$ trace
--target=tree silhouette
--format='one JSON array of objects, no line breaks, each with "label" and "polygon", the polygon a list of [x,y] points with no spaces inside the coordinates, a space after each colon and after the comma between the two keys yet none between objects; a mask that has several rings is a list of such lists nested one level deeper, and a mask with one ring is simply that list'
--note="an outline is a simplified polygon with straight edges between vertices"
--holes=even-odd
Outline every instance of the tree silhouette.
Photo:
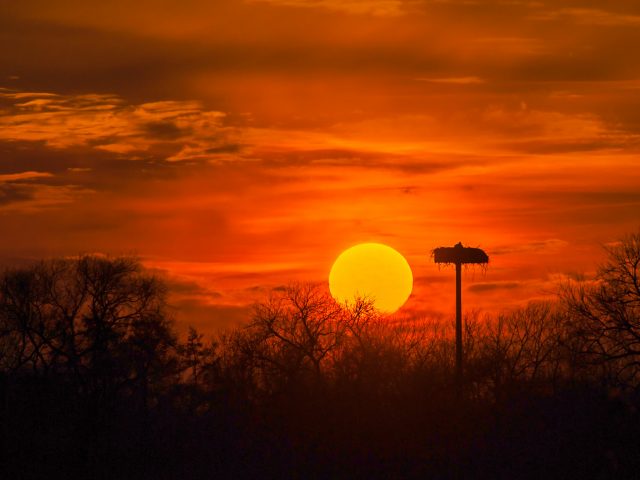
[{"label": "tree silhouette", "polygon": [[384,316],[366,299],[339,306],[320,285],[292,284],[258,303],[246,323],[210,338],[191,328],[181,340],[166,312],[166,289],[162,279],[149,274],[134,258],[91,256],[50,260],[0,273],[0,473],[6,478],[263,478],[587,478],[595,471],[599,477],[634,478],[640,465],[636,438],[640,422],[637,399],[630,395],[615,397],[603,382],[612,371],[633,387],[636,357],[637,311],[637,237],[611,249],[609,261],[600,269],[597,283],[577,285],[565,292],[564,303],[534,303],[492,316],[466,312],[464,346],[468,394],[459,397],[452,373],[456,366],[455,324],[434,318]]},{"label": "tree silhouette", "polygon": [[492,316],[481,318],[473,316],[467,320],[468,330],[467,337],[472,346],[465,348],[470,369],[470,378],[476,386],[476,395],[489,394],[492,399],[499,402],[523,391],[529,392],[539,390],[548,391],[559,387],[569,371],[566,347],[567,338],[563,325],[566,317],[561,310],[549,302],[532,302],[524,307]]},{"label": "tree silhouette", "polygon": [[41,385],[54,381],[61,382],[86,411],[88,430],[100,428],[109,412],[113,409],[121,396],[129,398],[142,419],[146,418],[155,394],[167,384],[177,372],[174,353],[176,338],[171,325],[165,315],[165,288],[158,279],[144,272],[136,259],[84,256],[79,258],[42,261],[30,267],[5,271],[0,278],[0,331],[2,335],[2,368],[11,379],[26,375],[41,379]]},{"label": "tree silhouette", "polygon": [[322,376],[324,363],[329,360],[331,355],[343,341],[348,327],[343,310],[328,294],[311,284],[298,284],[289,286],[282,292],[272,295],[267,302],[255,305],[253,320],[249,327],[255,346],[254,353],[255,359],[261,363],[264,369],[269,370],[282,376],[286,382],[302,381],[307,374],[311,374],[318,378]]},{"label": "tree silhouette", "polygon": [[625,236],[620,242],[607,248],[607,261],[599,268],[594,282],[582,282],[566,285],[562,292],[562,297],[573,319],[571,327],[575,336],[581,340],[576,347],[593,362],[603,365],[620,385],[638,387],[640,380],[640,233]]}]

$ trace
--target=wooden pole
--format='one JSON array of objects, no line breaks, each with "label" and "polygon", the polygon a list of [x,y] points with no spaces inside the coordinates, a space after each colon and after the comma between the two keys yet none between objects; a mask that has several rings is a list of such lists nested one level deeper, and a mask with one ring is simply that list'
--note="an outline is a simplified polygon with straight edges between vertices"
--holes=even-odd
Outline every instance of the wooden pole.
[{"label": "wooden pole", "polygon": [[456,387],[459,397],[462,393],[463,377],[463,354],[462,331],[462,310],[461,287],[461,262],[456,262],[456,371]]},{"label": "wooden pole", "polygon": [[487,264],[489,260],[488,256],[482,249],[465,247],[460,242],[453,247],[439,247],[433,250],[434,262],[444,264],[455,264],[456,268],[456,351],[455,379],[457,396],[461,397],[463,388],[463,353],[462,330],[462,313],[461,274],[462,264]]}]

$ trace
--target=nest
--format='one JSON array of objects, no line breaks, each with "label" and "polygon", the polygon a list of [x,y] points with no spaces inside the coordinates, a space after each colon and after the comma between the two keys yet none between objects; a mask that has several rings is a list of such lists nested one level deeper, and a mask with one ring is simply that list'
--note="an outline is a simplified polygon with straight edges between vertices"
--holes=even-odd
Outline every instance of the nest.
[{"label": "nest", "polygon": [[433,255],[435,263],[452,264],[487,264],[489,261],[489,257],[482,249],[469,247],[463,247],[461,243],[459,243],[453,247],[439,247],[433,250]]}]

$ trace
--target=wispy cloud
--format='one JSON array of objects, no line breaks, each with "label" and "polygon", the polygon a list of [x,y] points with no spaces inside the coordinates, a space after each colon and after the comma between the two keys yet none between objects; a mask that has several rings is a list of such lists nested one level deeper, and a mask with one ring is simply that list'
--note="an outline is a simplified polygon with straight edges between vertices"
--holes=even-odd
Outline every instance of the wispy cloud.
[{"label": "wispy cloud", "polygon": [[53,177],[52,173],[45,172],[27,171],[25,172],[16,173],[10,174],[0,174],[0,183],[22,181]]},{"label": "wispy cloud", "polygon": [[135,104],[129,104],[116,95],[97,94],[65,95],[43,92],[23,92],[0,89],[0,101],[4,106],[0,122],[0,140],[42,142],[52,149],[66,149],[79,146],[116,153],[127,159],[143,159],[151,155],[175,161],[213,159],[237,148],[233,140],[236,131],[224,125],[225,113],[205,109],[198,101],[163,101]]},{"label": "wispy cloud", "polygon": [[543,10],[538,12],[531,16],[532,19],[541,20],[570,20],[580,24],[606,26],[636,26],[640,25],[640,15],[629,13],[619,13],[601,9],[589,8],[563,8],[555,10]]},{"label": "wispy cloud", "polygon": [[396,16],[404,14],[403,6],[406,2],[399,0],[247,0],[250,2],[258,2],[269,3],[274,5],[304,8],[321,8],[353,14],[368,14],[378,16]]},{"label": "wispy cloud", "polygon": [[71,203],[77,199],[93,192],[84,186],[62,183],[56,183],[55,175],[48,172],[26,171],[16,173],[0,174],[0,210],[5,212],[9,211],[34,212]]},{"label": "wispy cloud", "polygon": [[90,189],[75,185],[52,185],[33,183],[11,182],[9,183],[0,183],[0,210],[4,212],[9,211],[27,213],[37,212],[55,207],[58,207],[72,203],[80,198],[85,197],[93,193]]},{"label": "wispy cloud", "polygon": [[453,84],[456,85],[466,85],[481,84],[486,82],[482,78],[474,76],[467,76],[463,77],[458,77],[436,78],[418,78],[415,80],[419,81],[431,83]]},{"label": "wispy cloud", "polygon": [[523,287],[520,282],[502,281],[504,282],[483,282],[474,284],[468,287],[468,291],[479,293],[491,292],[495,291],[506,290],[511,290]]},{"label": "wispy cloud", "polygon": [[527,253],[556,251],[569,245],[567,241],[559,239],[548,239],[546,240],[501,246],[497,246],[491,249],[491,253],[494,255],[501,255],[527,252]]}]

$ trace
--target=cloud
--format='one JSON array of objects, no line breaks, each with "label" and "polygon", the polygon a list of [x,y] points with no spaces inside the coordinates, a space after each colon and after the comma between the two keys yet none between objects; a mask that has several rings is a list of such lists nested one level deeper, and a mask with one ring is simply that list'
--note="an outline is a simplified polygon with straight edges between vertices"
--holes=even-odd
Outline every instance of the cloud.
[{"label": "cloud", "polygon": [[482,126],[493,133],[492,137],[498,142],[501,150],[539,154],[598,151],[634,147],[640,145],[640,134],[624,130],[619,123],[608,122],[600,115],[593,113],[578,113],[531,108],[523,101],[518,108],[495,105],[484,110],[482,117]]},{"label": "cloud", "polygon": [[27,213],[60,206],[74,202],[79,198],[84,197],[93,193],[91,190],[75,185],[45,185],[34,183],[22,183],[13,181],[6,183],[0,183],[0,210],[5,211],[18,211],[23,213]]},{"label": "cloud", "polygon": [[460,85],[468,85],[481,84],[486,82],[482,78],[474,76],[468,76],[464,77],[458,77],[436,78],[418,78],[415,80],[419,81],[431,83],[438,83]]},{"label": "cloud", "polygon": [[640,15],[628,13],[619,13],[606,10],[591,8],[562,8],[557,10],[543,10],[531,16],[532,19],[541,20],[571,20],[581,24],[590,25],[614,27],[627,26],[636,26],[640,25]]},{"label": "cloud", "polygon": [[0,140],[19,142],[40,142],[52,149],[68,149],[76,147],[86,147],[118,154],[125,159],[147,159],[154,156],[173,161],[198,160],[212,160],[238,148],[231,138],[238,132],[224,125],[225,113],[205,109],[198,101],[161,101],[136,104],[129,104],[116,95],[98,94],[66,95],[43,92],[25,92],[2,89],[0,93],[0,101],[4,106],[4,112],[0,119]]},{"label": "cloud", "polygon": [[10,210],[14,211],[31,212],[62,205],[70,203],[81,197],[92,193],[91,190],[78,185],[56,184],[58,180],[51,172],[25,171],[24,172],[0,174],[0,210],[5,212]]},{"label": "cloud", "polygon": [[45,172],[28,171],[24,172],[10,174],[0,174],[0,183],[12,182],[30,180],[53,177],[52,173]]},{"label": "cloud", "polygon": [[554,251],[570,245],[567,241],[559,239],[548,239],[542,241],[528,242],[520,244],[515,244],[503,246],[498,246],[491,249],[491,255],[500,255],[518,253],[531,252]]},{"label": "cloud", "polygon": [[402,0],[248,0],[251,2],[260,3],[268,3],[273,5],[302,8],[320,8],[342,12],[350,14],[367,14],[377,16],[398,16],[404,14],[403,6],[406,2]]},{"label": "cloud", "polygon": [[184,329],[188,326],[196,328],[200,332],[209,335],[219,334],[222,331],[239,327],[251,320],[252,310],[250,306],[243,305],[207,304],[195,300],[185,299],[170,301],[170,304],[173,308],[178,322],[178,326]]},{"label": "cloud", "polygon": [[492,282],[476,283],[468,287],[467,290],[471,292],[478,293],[490,292],[500,290],[511,290],[521,288],[522,286],[521,282],[505,281],[500,282]]},{"label": "cloud", "polygon": [[552,54],[553,52],[543,39],[534,37],[505,36],[490,36],[474,38],[470,39],[469,46],[470,49],[484,55],[491,51],[495,55],[499,54],[508,58],[513,58],[530,57],[535,55]]}]

